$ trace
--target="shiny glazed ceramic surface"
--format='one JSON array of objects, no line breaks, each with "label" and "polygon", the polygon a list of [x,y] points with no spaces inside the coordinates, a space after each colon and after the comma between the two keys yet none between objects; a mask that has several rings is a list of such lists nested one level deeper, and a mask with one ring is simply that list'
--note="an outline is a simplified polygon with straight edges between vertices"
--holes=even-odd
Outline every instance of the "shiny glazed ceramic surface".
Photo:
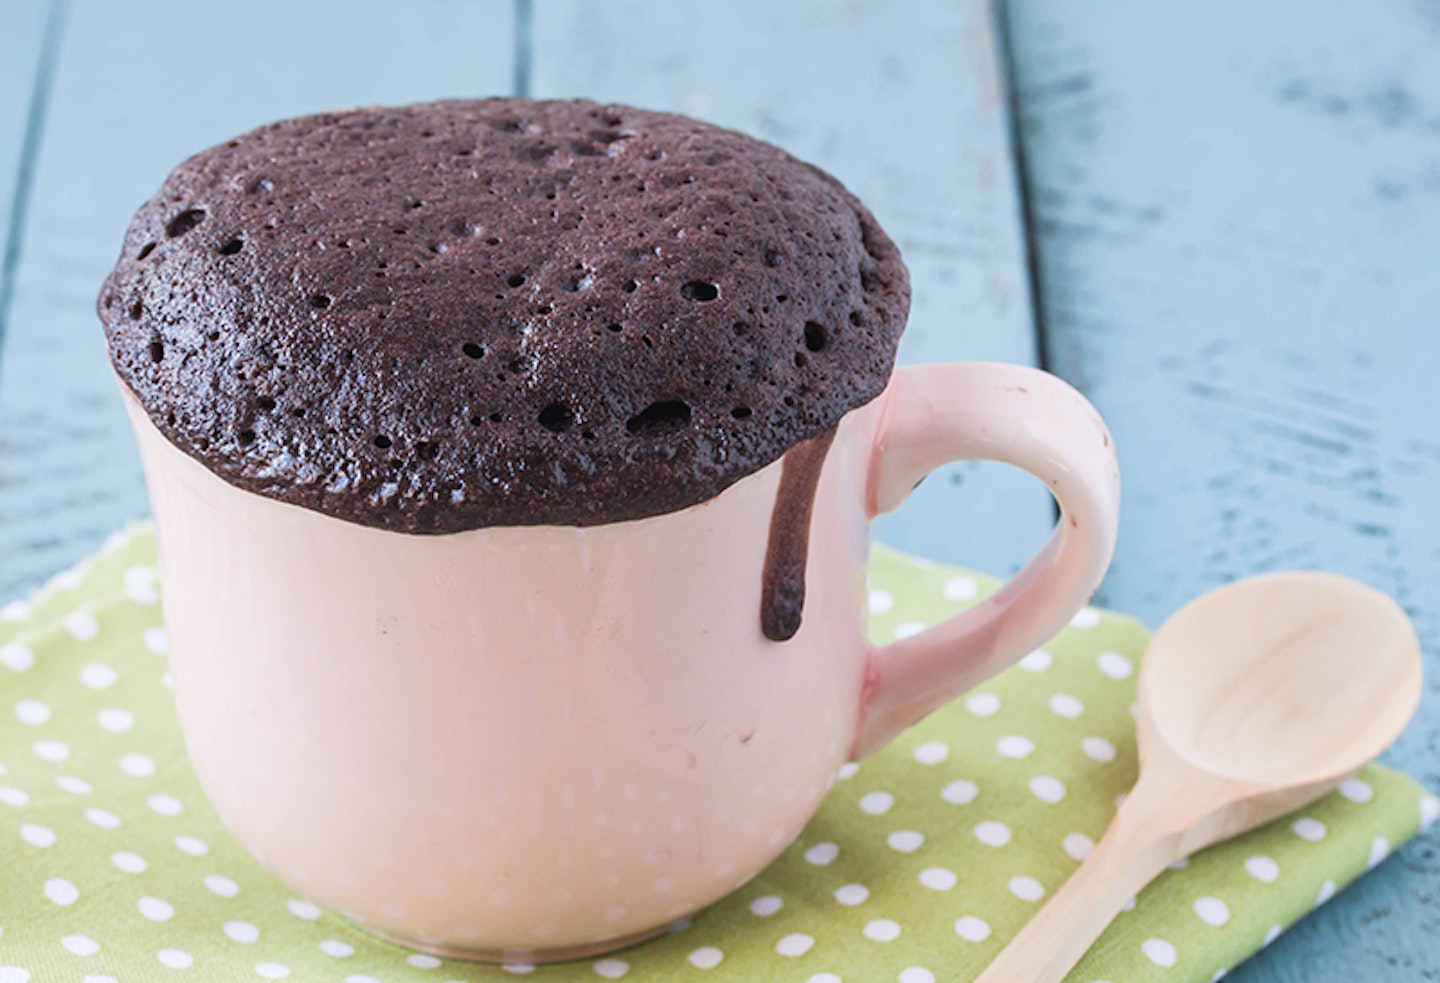
[{"label": "shiny glazed ceramic surface", "polygon": [[[177,702],[190,756],[212,805],[241,843],[290,888],[382,935],[431,951],[472,958],[562,958],[601,951],[646,936],[722,897],[762,870],[801,832],[845,759],[870,752],[921,716],[1029,651],[1061,626],[1093,593],[1113,549],[1119,483],[1107,433],[1085,401],[1064,383],[1029,368],[969,363],[898,370],[886,394],[843,419],[822,471],[812,515],[804,621],[794,639],[773,643],[759,630],[761,576],[782,461],[749,476],[708,502],[673,514],[598,527],[497,527],[444,536],[408,536],[347,523],[233,488],[168,443],[127,395],[156,515]],[[996,457],[1030,469],[1053,489],[1064,513],[1049,546],[998,596],[943,625],[880,650],[865,642],[864,600],[869,518],[896,505],[927,470],[958,457]]]}]

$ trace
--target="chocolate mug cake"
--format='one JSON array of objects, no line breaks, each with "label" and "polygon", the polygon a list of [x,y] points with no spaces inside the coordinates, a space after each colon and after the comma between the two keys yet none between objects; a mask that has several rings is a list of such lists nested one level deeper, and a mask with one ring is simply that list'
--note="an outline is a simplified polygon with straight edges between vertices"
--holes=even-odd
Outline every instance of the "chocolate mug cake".
[{"label": "chocolate mug cake", "polygon": [[[544,960],[602,952],[653,935],[752,878],[800,833],[844,760],[869,754],[919,717],[1028,652],[1066,622],[1098,584],[1114,544],[1118,486],[1109,435],[1082,396],[1029,367],[965,363],[892,369],[910,298],[901,256],[867,209],[831,176],[769,144],[686,117],[589,102],[486,99],[321,114],[267,125],[184,161],[136,215],[97,307],[141,451],[157,525],[176,698],[190,756],[211,803],[238,840],[293,890],[392,940],[457,958]],[[943,625],[879,649],[865,640],[864,592],[869,523],[942,462],[974,456],[1010,460],[1046,481],[1063,511],[1052,541],[1007,590]]]}]

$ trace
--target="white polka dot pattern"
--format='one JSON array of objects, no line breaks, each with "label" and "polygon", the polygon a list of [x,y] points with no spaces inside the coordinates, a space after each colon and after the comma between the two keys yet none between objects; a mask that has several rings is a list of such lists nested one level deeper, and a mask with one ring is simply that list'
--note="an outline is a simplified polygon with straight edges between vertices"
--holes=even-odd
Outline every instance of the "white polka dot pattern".
[{"label": "white polka dot pattern", "polygon": [[999,711],[1001,704],[999,697],[991,693],[978,693],[964,699],[964,705],[969,712],[978,717],[992,717]]},{"label": "white polka dot pattern", "polygon": [[1272,858],[1265,856],[1255,856],[1245,860],[1245,868],[1257,880],[1267,883],[1274,883],[1280,877],[1280,867]]},{"label": "white polka dot pattern", "polygon": [[1001,738],[996,746],[996,750],[1004,757],[1015,759],[1022,759],[1027,757],[1035,750],[1035,743],[1028,738],[1018,735],[1008,735]]},{"label": "white polka dot pattern", "polygon": [[958,882],[958,876],[952,871],[944,868],[930,867],[921,872],[919,876],[920,883],[933,890],[940,891],[947,891],[953,888]]},{"label": "white polka dot pattern", "polygon": [[1009,891],[1021,900],[1028,902],[1035,902],[1044,897],[1045,891],[1042,885],[1033,878],[1021,875],[1013,878],[1009,881]]},{"label": "white polka dot pattern", "polygon": [[878,942],[890,942],[900,937],[902,930],[898,923],[890,919],[877,919],[866,924],[863,931],[866,938]]},{"label": "white polka dot pattern", "polygon": [[954,927],[957,934],[966,941],[979,943],[988,939],[991,934],[991,928],[987,923],[979,918],[966,915],[957,920]]},{"label": "white polka dot pattern", "polygon": [[1011,831],[1005,824],[997,821],[985,821],[976,825],[974,829],[974,835],[983,844],[993,847],[1003,847],[1011,841]]},{"label": "white polka dot pattern", "polygon": [[889,811],[894,803],[894,797],[890,792],[879,791],[866,794],[859,801],[859,806],[863,811],[872,815],[881,815]]},{"label": "white polka dot pattern", "polygon": [[792,933],[781,938],[775,945],[776,952],[783,956],[792,957],[799,957],[808,952],[814,946],[814,939],[809,935],[802,933]]},{"label": "white polka dot pattern", "polygon": [[721,949],[711,946],[706,946],[693,950],[687,957],[689,962],[698,969],[712,969],[716,967],[723,961],[724,955]]},{"label": "white polka dot pattern", "polygon": [[934,765],[945,761],[949,754],[949,747],[945,744],[936,740],[919,745],[915,750],[912,755],[916,761],[928,765]]},{"label": "white polka dot pattern", "polygon": [[835,843],[826,842],[817,844],[807,849],[804,854],[806,861],[817,866],[825,866],[833,862],[839,856],[839,848]]},{"label": "white polka dot pattern", "polygon": [[778,896],[767,895],[754,899],[749,905],[749,910],[754,914],[761,917],[769,917],[782,909],[784,903]]},{"label": "white polka dot pattern", "polygon": [[1152,962],[1159,966],[1167,968],[1175,966],[1177,959],[1177,952],[1175,946],[1168,942],[1160,939],[1151,938],[1146,940],[1142,945],[1143,952]]},{"label": "white polka dot pattern", "polygon": [[52,878],[45,883],[44,888],[45,897],[56,905],[63,906],[68,906],[75,903],[79,898],[78,888],[71,882],[62,878]]},{"label": "white polka dot pattern", "polygon": [[1213,926],[1222,926],[1230,920],[1230,911],[1228,905],[1223,901],[1217,898],[1207,896],[1195,900],[1194,909],[1197,915],[1206,923]]},{"label": "white polka dot pattern", "polygon": [[976,799],[979,791],[977,786],[972,782],[962,779],[958,779],[945,785],[941,792],[941,797],[947,802],[959,805],[968,804]]}]

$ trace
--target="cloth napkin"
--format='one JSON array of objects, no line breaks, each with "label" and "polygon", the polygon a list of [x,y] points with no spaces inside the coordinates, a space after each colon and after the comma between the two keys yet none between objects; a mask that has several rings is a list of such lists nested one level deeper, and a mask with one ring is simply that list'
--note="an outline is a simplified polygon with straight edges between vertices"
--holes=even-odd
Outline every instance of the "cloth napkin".
[{"label": "cloth napkin", "polygon": [[[1132,709],[1136,669],[1149,635],[1134,619],[1087,608],[1060,635],[1011,670],[931,717],[863,765],[846,764],[817,817],[779,860],[744,888],[660,939],[608,956],[553,966],[485,966],[418,955],[376,939],[285,891],[231,839],[205,802],[188,764],[171,701],[152,530],[142,524],[115,536],[97,557],[57,577],[33,599],[0,608],[0,983],[290,980],[347,983],[504,980],[755,981],[929,983],[973,978],[1075,868],[1100,836],[1137,771]],[[1402,774],[1372,766],[1316,805],[1168,870],[1116,921],[1070,977],[1082,981],[1204,981],[1239,962],[1370,867],[1440,813],[1440,802]],[[912,633],[986,594],[992,581],[877,548],[872,560],[869,603],[877,641]]]}]

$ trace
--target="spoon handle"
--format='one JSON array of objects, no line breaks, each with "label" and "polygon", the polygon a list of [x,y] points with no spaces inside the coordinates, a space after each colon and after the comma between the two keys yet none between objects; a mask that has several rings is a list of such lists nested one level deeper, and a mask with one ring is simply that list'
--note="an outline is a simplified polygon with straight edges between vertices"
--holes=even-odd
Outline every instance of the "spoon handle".
[{"label": "spoon handle", "polygon": [[1086,860],[978,978],[977,983],[1058,983],[1070,971],[1123,908],[1141,889],[1183,855],[1182,837],[1172,824],[1158,822],[1154,799],[1143,786],[1138,786],[1120,809],[1103,838]]}]

